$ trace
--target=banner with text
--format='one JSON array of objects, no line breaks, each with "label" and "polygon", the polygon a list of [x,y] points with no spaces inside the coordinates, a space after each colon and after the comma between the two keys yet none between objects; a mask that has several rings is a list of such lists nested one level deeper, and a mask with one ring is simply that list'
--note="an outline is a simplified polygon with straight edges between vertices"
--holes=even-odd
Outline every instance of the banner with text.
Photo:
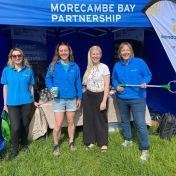
[{"label": "banner with text", "polygon": [[40,74],[44,76],[45,75],[48,64],[47,57],[46,35],[46,30],[45,28],[41,28],[20,26],[11,26],[11,33],[12,43],[13,47],[17,47],[23,50],[33,68],[35,75],[36,75]]},{"label": "banner with text", "polygon": [[[146,13],[152,24],[166,52],[173,67],[176,73],[176,3],[175,3],[172,1],[159,1],[148,8],[145,13]],[[155,51],[158,52],[160,51]]]},{"label": "banner with text", "polygon": [[115,27],[150,27],[151,23],[146,16],[142,11],[144,7],[150,0],[116,0],[62,0],[63,1],[55,0],[36,0],[38,1],[30,0],[26,1],[16,0],[10,1],[4,0],[0,0],[0,24],[22,25],[41,26],[85,26],[108,27],[106,26]]},{"label": "banner with text", "polygon": [[37,28],[20,26],[11,26],[11,33],[12,43],[13,47],[17,47],[22,49],[25,53],[30,61],[42,61],[47,60],[46,43],[46,30],[43,28]]}]

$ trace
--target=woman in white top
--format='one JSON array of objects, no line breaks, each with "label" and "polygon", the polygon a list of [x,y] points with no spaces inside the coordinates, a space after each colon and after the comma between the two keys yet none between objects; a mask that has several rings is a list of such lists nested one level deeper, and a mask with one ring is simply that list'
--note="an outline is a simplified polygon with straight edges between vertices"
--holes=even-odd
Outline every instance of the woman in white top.
[{"label": "woman in white top", "polygon": [[102,51],[100,47],[98,46],[93,46],[89,49],[88,54],[88,66],[83,78],[83,83],[86,87],[87,89],[85,93],[84,92],[83,109],[83,137],[84,143],[87,147],[87,149],[91,148],[96,144],[100,147],[102,152],[107,151],[108,139],[108,129],[107,108],[107,101],[109,92],[110,76],[110,72],[108,66],[102,63],[100,63],[100,60],[102,56]]}]

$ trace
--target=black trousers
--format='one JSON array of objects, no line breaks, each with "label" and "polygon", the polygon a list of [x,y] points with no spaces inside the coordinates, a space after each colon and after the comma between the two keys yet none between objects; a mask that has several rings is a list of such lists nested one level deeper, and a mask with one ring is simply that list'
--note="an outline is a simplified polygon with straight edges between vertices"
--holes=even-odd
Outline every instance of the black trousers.
[{"label": "black trousers", "polygon": [[100,105],[103,99],[104,92],[97,93],[91,92],[87,90],[84,94],[83,99],[83,140],[85,145],[93,144],[97,143],[97,145],[101,147],[101,146],[109,144],[108,143],[108,127],[107,110],[101,111],[100,110]]},{"label": "black trousers", "polygon": [[19,143],[21,139],[21,143],[23,146],[28,145],[28,135],[30,119],[31,110],[32,110],[33,103],[29,103],[31,104],[27,104],[15,106],[8,106],[9,117],[11,125],[11,129],[12,143],[12,150],[16,152],[17,152],[19,148]]}]

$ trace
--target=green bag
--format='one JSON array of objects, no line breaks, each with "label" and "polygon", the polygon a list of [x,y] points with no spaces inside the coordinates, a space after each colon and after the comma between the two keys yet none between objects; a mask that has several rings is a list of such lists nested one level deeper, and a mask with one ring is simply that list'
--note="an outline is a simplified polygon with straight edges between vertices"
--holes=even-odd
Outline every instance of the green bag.
[{"label": "green bag", "polygon": [[2,121],[2,135],[5,140],[5,141],[10,142],[11,140],[11,130],[10,121],[8,115],[8,113],[7,112],[3,110],[1,115]]}]

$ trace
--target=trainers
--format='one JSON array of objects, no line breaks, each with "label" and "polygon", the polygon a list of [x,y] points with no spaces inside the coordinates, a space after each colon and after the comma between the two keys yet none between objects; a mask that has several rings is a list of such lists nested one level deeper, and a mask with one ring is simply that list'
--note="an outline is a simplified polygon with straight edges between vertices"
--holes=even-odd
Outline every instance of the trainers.
[{"label": "trainers", "polygon": [[131,141],[125,140],[121,145],[124,147],[132,146],[133,144],[134,143],[130,140]]},{"label": "trainers", "polygon": [[29,149],[28,145],[24,145],[23,147],[22,145],[22,150],[27,153],[31,152],[29,150]]},{"label": "trainers", "polygon": [[149,158],[149,150],[142,150],[142,153],[140,157],[141,161],[147,161]]},{"label": "trainers", "polygon": [[60,155],[59,147],[60,146],[56,145],[55,144],[53,154],[56,158],[57,157]]},{"label": "trainers", "polygon": [[73,142],[72,141],[69,145],[69,147],[71,151],[75,151],[76,149],[75,143]]},{"label": "trainers", "polygon": [[19,152],[12,151],[9,155],[8,160],[11,161],[15,159],[17,157],[18,153]]}]

